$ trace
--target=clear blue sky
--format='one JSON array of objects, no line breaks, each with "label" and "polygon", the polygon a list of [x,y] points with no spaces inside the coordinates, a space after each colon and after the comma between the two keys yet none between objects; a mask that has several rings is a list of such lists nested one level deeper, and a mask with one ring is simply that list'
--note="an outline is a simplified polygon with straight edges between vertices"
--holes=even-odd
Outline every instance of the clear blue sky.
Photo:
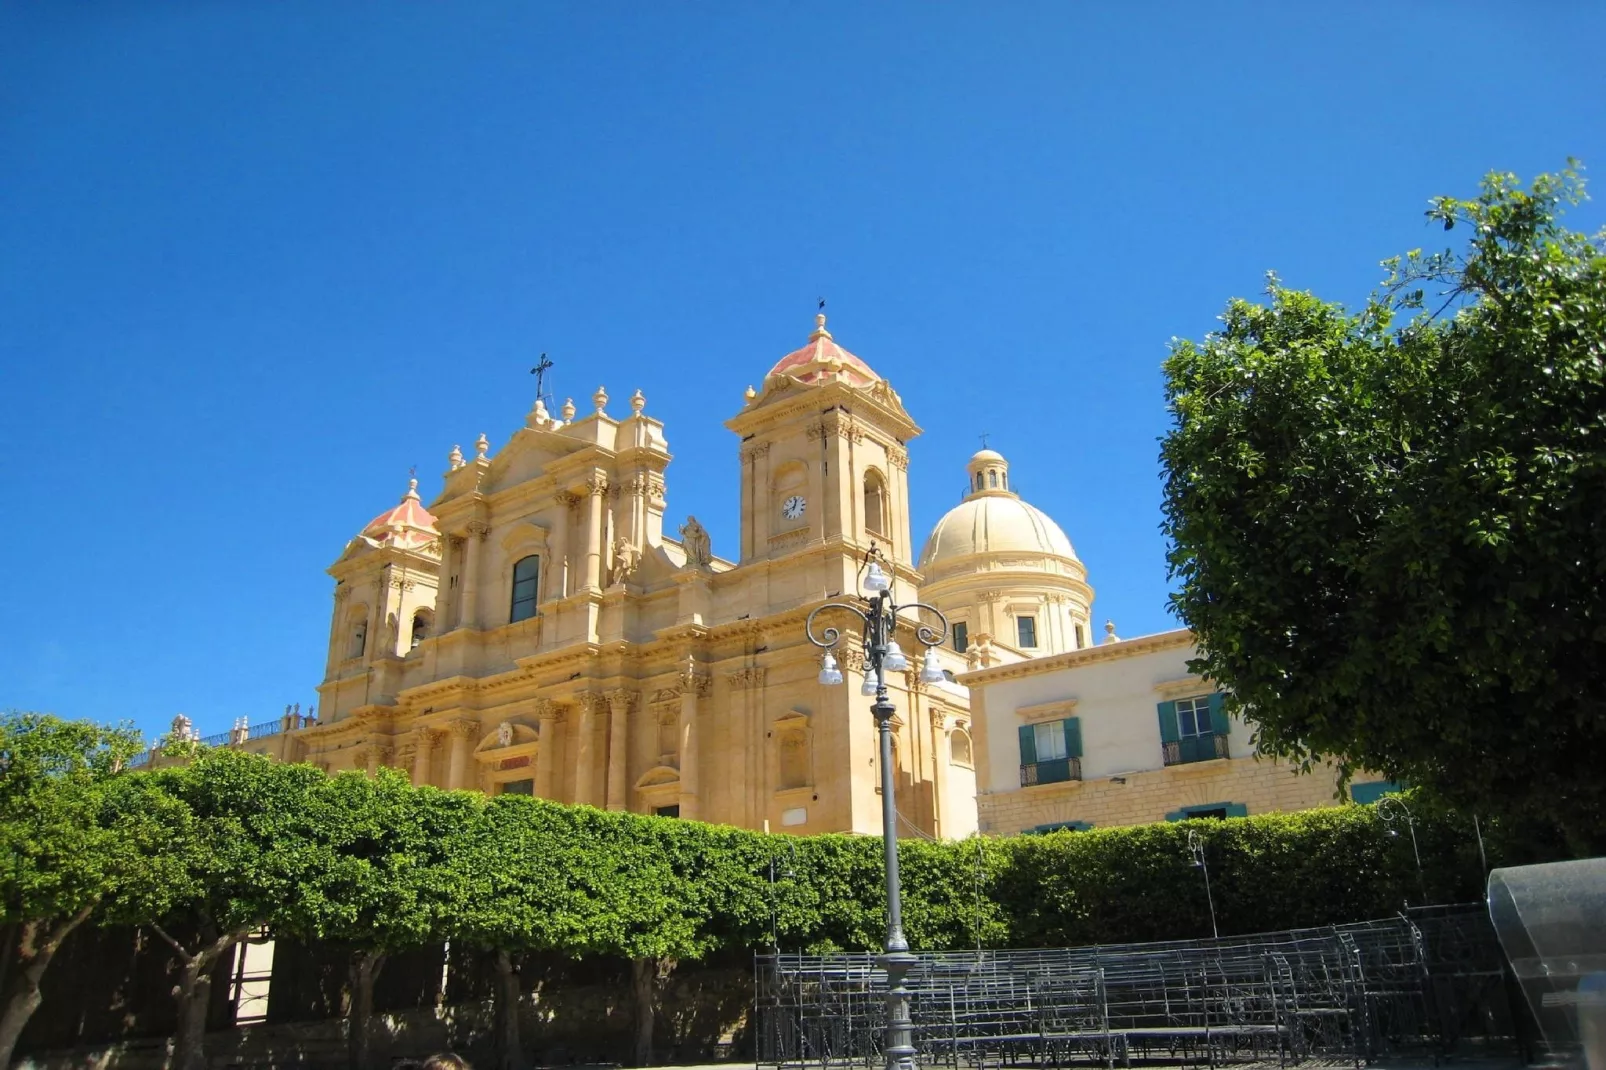
[{"label": "clear blue sky", "polygon": [[[697,514],[724,555],[736,552],[737,443],[721,425],[775,359],[803,342],[822,294],[837,338],[891,380],[925,431],[910,452],[919,534],[959,497],[963,464],[983,431],[1012,459],[1017,484],[1069,532],[1097,590],[1095,613],[1129,636],[1169,627],[1155,442],[1166,426],[1159,367],[1170,337],[1203,335],[1229,296],[1257,294],[1267,269],[1325,296],[1355,302],[1380,278],[1380,258],[1444,240],[1421,219],[1429,195],[1471,192],[1486,169],[1553,170],[1571,153],[1606,170],[1606,4],[593,3],[109,3],[10,0],[0,8],[0,434],[7,579],[0,629],[0,706],[135,722],[154,732],[183,710],[206,732],[317,700],[331,603],[327,566],[364,522],[397,500],[415,463],[429,499],[453,443],[505,442],[531,404],[535,355],[553,354],[557,397],[643,389],[671,442],[670,517]],[[1599,226],[1598,204],[1573,220]]]}]

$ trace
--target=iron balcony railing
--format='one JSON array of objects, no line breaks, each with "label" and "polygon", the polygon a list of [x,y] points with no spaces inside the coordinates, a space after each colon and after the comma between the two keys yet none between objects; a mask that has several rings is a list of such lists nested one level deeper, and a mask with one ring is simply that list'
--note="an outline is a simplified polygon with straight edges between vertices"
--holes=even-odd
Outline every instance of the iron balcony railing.
[{"label": "iron balcony railing", "polygon": [[1177,741],[1163,743],[1163,764],[1167,766],[1229,758],[1228,739],[1227,734],[1213,734],[1211,735],[1187,737]]},{"label": "iron balcony railing", "polygon": [[1080,757],[1067,757],[1020,765],[1020,782],[1022,786],[1073,781],[1080,781],[1082,777]]},{"label": "iron balcony railing", "polygon": [[268,722],[264,722],[249,726],[247,739],[256,739],[276,735],[282,731],[284,722],[281,718]]}]

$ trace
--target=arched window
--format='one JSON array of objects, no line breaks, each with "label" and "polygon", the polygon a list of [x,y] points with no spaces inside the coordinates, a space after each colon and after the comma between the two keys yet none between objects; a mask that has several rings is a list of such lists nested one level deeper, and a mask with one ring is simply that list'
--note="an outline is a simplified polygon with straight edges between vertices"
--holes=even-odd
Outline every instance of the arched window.
[{"label": "arched window", "polygon": [[878,471],[872,470],[866,472],[864,479],[863,496],[865,526],[867,531],[884,535],[886,531],[886,490],[884,480]]},{"label": "arched window", "polygon": [[419,610],[413,617],[411,627],[410,650],[418,647],[421,642],[429,636],[430,618],[427,611]]},{"label": "arched window", "polygon": [[988,474],[990,487],[996,489],[998,486],[998,475],[996,470],[989,470]]},{"label": "arched window", "polygon": [[971,739],[967,732],[961,729],[955,729],[951,735],[951,757],[953,763],[967,767],[973,765],[973,751]]},{"label": "arched window", "polygon": [[984,489],[984,475],[982,472],[978,472],[976,476],[976,487],[975,489],[979,491]]},{"label": "arched window", "polygon": [[529,555],[520,560],[514,565],[511,598],[510,622],[516,622],[528,619],[535,615],[538,596],[539,559],[538,555]]},{"label": "arched window", "polygon": [[352,628],[350,637],[347,658],[355,658],[363,656],[365,650],[367,631],[366,612],[364,615],[358,618]]},{"label": "arched window", "polygon": [[1007,470],[1001,474],[1002,488],[1007,490],[1008,488]]}]

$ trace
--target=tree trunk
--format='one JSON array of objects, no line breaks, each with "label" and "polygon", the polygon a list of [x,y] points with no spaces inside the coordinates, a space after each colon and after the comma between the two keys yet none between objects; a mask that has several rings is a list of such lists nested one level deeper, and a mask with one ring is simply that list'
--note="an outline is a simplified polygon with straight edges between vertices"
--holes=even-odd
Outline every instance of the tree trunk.
[{"label": "tree trunk", "polygon": [[633,1065],[639,1067],[651,1066],[653,1060],[653,1039],[655,1015],[655,992],[659,961],[653,958],[634,958],[632,962],[632,981],[635,1027],[634,1059]]},{"label": "tree trunk", "polygon": [[369,1070],[371,1057],[370,1028],[373,1009],[373,992],[374,982],[385,961],[384,953],[371,950],[360,950],[353,953],[349,963],[350,1002],[348,1020],[348,1058],[350,1070]]},{"label": "tree trunk", "polygon": [[250,929],[235,930],[204,944],[198,951],[191,952],[157,925],[151,925],[152,929],[174,949],[182,964],[179,983],[172,989],[177,1001],[177,1018],[170,1070],[205,1070],[204,1039],[211,994],[212,970],[221,956],[249,935]]},{"label": "tree trunk", "polygon": [[15,1046],[25,1026],[42,1001],[41,980],[53,957],[68,934],[88,919],[93,909],[93,904],[51,926],[45,919],[23,922],[18,933],[16,972],[7,992],[3,1011],[0,1015],[0,1069],[10,1066]]},{"label": "tree trunk", "polygon": [[497,950],[496,967],[498,978],[496,993],[496,1011],[502,1070],[525,1070],[526,1062],[521,1044],[519,1016],[521,989],[519,977],[513,965],[511,954],[505,950]]}]

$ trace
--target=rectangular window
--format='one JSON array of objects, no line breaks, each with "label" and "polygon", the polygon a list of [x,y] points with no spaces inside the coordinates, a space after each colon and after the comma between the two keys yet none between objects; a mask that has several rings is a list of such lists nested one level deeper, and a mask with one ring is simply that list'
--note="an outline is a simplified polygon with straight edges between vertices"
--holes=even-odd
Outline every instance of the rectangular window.
[{"label": "rectangular window", "polygon": [[955,622],[952,626],[952,639],[953,647],[957,652],[964,653],[968,646],[968,625],[964,622]]},{"label": "rectangular window", "polygon": [[1023,616],[1017,617],[1018,644],[1022,649],[1032,649],[1037,647],[1036,621],[1035,616]]},{"label": "rectangular window", "polygon": [[1176,704],[1179,732],[1181,738],[1191,738],[1213,734],[1210,710],[1210,702],[1207,696],[1178,700]]},{"label": "rectangular window", "polygon": [[538,597],[539,558],[533,555],[520,560],[514,565],[510,617],[510,622],[516,622],[535,617]]},{"label": "rectangular window", "polygon": [[677,803],[672,805],[660,806],[654,809],[655,816],[677,818],[680,816],[680,807]]},{"label": "rectangular window", "polygon": [[1067,754],[1065,734],[1061,722],[1056,721],[1034,725],[1034,732],[1037,762],[1066,758]]},{"label": "rectangular window", "polygon": [[502,786],[501,794],[533,795],[533,779],[522,779],[505,782]]}]

